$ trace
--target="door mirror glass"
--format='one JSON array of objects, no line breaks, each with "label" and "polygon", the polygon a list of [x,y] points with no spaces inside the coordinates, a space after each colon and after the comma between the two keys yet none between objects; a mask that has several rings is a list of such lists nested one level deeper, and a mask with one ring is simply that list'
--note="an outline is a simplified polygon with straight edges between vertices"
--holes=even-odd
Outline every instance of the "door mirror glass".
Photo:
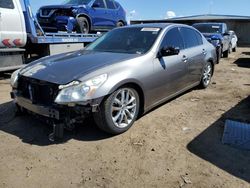
[{"label": "door mirror glass", "polygon": [[230,36],[230,33],[226,32],[222,35],[225,36]]},{"label": "door mirror glass", "polygon": [[167,56],[178,55],[180,52],[180,48],[176,47],[177,48],[171,47],[163,47],[160,51],[159,56],[162,57]]}]

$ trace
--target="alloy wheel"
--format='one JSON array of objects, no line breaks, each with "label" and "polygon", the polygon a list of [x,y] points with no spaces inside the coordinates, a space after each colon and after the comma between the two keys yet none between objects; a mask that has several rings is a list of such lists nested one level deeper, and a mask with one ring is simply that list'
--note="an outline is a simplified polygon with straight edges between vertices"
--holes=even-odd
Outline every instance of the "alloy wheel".
[{"label": "alloy wheel", "polygon": [[133,120],[135,119],[137,108],[138,108],[135,93],[130,89],[124,88],[120,90],[114,97],[111,104],[111,108],[112,120],[116,127],[120,128],[124,128],[130,125]]},{"label": "alloy wheel", "polygon": [[203,82],[205,86],[208,86],[211,80],[212,74],[212,68],[211,63],[207,63],[204,69],[203,76]]}]

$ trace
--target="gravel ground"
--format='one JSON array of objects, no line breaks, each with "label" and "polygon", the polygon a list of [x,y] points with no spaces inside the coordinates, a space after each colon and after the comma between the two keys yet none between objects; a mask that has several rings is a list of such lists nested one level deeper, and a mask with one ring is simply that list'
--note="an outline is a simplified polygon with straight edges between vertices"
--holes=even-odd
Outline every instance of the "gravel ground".
[{"label": "gravel ground", "polygon": [[124,134],[112,137],[98,130],[92,120],[72,132],[67,132],[62,142],[53,143],[48,140],[48,136],[52,131],[51,127],[30,116],[15,117],[14,108],[9,95],[10,89],[8,76],[1,76],[0,81],[0,187],[108,187],[226,187],[250,187],[250,152],[237,149],[221,143],[223,128],[226,119],[235,119],[250,122],[250,48],[239,48],[237,52],[232,54],[227,59],[223,59],[216,69],[212,84],[205,90],[194,89],[159,107],[141,117],[129,131]]}]

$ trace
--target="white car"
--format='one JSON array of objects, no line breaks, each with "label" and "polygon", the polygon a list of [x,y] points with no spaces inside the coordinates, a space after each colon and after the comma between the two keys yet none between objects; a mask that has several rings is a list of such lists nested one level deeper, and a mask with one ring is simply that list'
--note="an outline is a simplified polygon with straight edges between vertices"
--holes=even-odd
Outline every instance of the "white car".
[{"label": "white car", "polygon": [[229,33],[231,36],[231,48],[233,52],[237,52],[236,51],[237,46],[238,38],[234,31],[230,30],[232,31],[229,31]]}]

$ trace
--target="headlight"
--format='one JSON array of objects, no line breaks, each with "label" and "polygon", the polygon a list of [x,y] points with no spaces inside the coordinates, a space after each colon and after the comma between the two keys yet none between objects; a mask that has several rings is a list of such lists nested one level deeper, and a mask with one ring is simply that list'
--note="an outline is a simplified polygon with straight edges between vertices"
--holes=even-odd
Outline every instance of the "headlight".
[{"label": "headlight", "polygon": [[60,104],[64,104],[80,102],[84,102],[84,101],[92,99],[91,97],[93,96],[95,92],[107,79],[107,74],[103,74],[103,75],[98,76],[85,82],[83,82],[75,81],[67,85],[63,85],[59,86],[59,90],[60,88],[61,90],[56,98],[55,103]]},{"label": "headlight", "polygon": [[12,88],[17,88],[18,86],[18,79],[20,70],[21,69],[17,70],[16,71],[12,73],[11,78],[11,84]]}]

